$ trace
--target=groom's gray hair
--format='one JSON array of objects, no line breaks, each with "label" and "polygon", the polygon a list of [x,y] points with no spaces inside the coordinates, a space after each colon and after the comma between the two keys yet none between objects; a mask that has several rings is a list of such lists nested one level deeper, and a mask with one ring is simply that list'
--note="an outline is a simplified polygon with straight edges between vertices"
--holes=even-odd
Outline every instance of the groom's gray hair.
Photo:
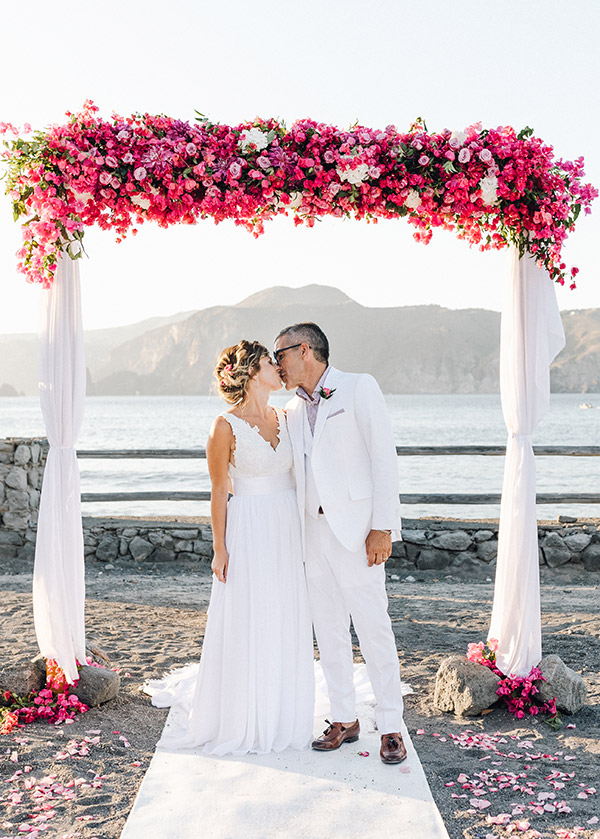
[{"label": "groom's gray hair", "polygon": [[301,322],[285,328],[276,336],[276,341],[287,335],[295,343],[300,343],[307,342],[312,349],[315,357],[318,361],[327,364],[329,363],[329,342],[323,330],[316,324],[312,322]]}]

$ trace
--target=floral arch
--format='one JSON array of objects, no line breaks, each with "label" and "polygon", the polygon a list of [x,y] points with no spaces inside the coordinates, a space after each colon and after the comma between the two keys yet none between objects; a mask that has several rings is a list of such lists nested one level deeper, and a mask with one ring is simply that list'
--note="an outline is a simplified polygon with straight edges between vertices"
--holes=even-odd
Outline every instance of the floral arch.
[{"label": "floral arch", "polygon": [[22,219],[23,244],[18,253],[19,267],[30,281],[45,286],[46,325],[41,346],[41,401],[50,447],[40,503],[34,578],[34,620],[41,653],[57,660],[70,683],[77,678],[76,660],[85,661],[83,545],[78,470],[75,445],[83,411],[85,380],[78,263],[86,226],[115,230],[118,241],[148,220],[166,226],[211,218],[216,222],[231,219],[257,236],[264,232],[264,222],[279,214],[292,215],[297,225],[328,215],[374,221],[404,216],[415,227],[414,238],[427,244],[435,227],[445,228],[484,250],[511,247],[513,260],[502,321],[501,388],[508,438],[501,511],[497,569],[490,635],[500,640],[497,663],[505,674],[527,675],[542,655],[534,459],[530,436],[549,403],[549,364],[565,343],[552,280],[574,286],[575,266],[568,271],[561,250],[582,209],[587,213],[598,191],[584,181],[583,159],[563,161],[528,128],[517,133],[511,126],[488,130],[476,124],[462,131],[430,133],[420,119],[404,134],[391,125],[380,131],[356,125],[347,130],[302,119],[288,130],[279,121],[257,119],[234,127],[212,123],[200,113],[194,123],[144,114],[101,120],[92,101],[66,123],[33,133],[28,125],[22,135],[10,124],[0,122],[0,133],[5,135],[6,190],[12,200],[15,220]]},{"label": "floral arch", "polygon": [[[88,100],[80,113],[70,115],[67,123],[6,142],[4,157],[8,165],[7,193],[12,197],[15,220],[24,217],[19,266],[31,281],[50,286],[62,248],[74,256],[81,252],[71,244],[83,239],[85,228],[92,225],[114,230],[119,240],[148,220],[166,226],[212,218],[216,223],[229,218],[259,236],[264,230],[264,222],[280,214],[293,214],[295,223],[313,225],[316,218],[328,215],[371,220],[405,217],[416,229],[413,237],[427,244],[436,226],[455,231],[458,237],[485,250],[512,245],[535,256],[554,280],[564,284],[568,272],[560,251],[582,208],[587,213],[598,190],[583,181],[583,157],[572,162],[555,159],[553,151],[527,128],[517,133],[511,126],[484,130],[479,123],[462,131],[429,133],[420,119],[404,134],[391,125],[381,131],[356,125],[346,130],[308,120],[297,121],[288,131],[282,122],[258,119],[235,126],[216,124],[199,114],[194,123],[149,114],[100,119],[97,107]],[[10,125],[0,123],[0,134],[19,133]]]}]

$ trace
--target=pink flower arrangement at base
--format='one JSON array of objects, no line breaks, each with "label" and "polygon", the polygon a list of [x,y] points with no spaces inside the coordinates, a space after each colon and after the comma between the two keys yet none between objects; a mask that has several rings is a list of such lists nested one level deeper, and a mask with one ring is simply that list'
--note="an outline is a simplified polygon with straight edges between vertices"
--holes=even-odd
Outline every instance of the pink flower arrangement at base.
[{"label": "pink flower arrangement at base", "polygon": [[499,697],[503,699],[509,711],[518,719],[522,719],[527,715],[549,714],[556,718],[557,712],[555,699],[544,702],[538,702],[535,698],[539,691],[536,682],[545,681],[542,671],[534,666],[527,677],[505,676],[496,665],[496,654],[498,647],[498,640],[490,639],[486,642],[472,643],[468,645],[467,654],[468,659],[491,669],[500,679],[496,692]]},{"label": "pink flower arrangement at base", "polygon": [[10,733],[14,728],[39,720],[45,720],[49,723],[58,724],[74,719],[76,714],[85,712],[90,709],[74,695],[69,693],[69,686],[62,670],[54,660],[48,659],[46,663],[46,686],[37,692],[33,692],[24,697],[15,695],[8,691],[4,691],[0,696],[0,734]]},{"label": "pink flower arrangement at base", "polygon": [[79,257],[85,228],[92,225],[114,230],[119,241],[144,221],[155,221],[162,227],[211,217],[217,223],[227,218],[260,236],[266,219],[293,212],[295,223],[313,226],[317,218],[327,215],[377,221],[406,215],[417,241],[428,243],[436,226],[449,230],[483,250],[515,244],[522,255],[529,251],[557,282],[573,281],[578,269],[568,272],[560,252],[582,209],[586,214],[599,191],[584,182],[583,157],[571,162],[555,158],[553,151],[527,128],[517,133],[511,126],[485,130],[478,123],[462,131],[430,133],[420,119],[404,134],[391,124],[382,130],[356,125],[347,130],[309,120],[296,121],[288,132],[284,124],[269,118],[233,126],[214,124],[200,114],[194,125],[171,117],[142,114],[101,120],[96,106],[88,100],[79,114],[67,114],[69,122],[24,137],[9,123],[0,123],[0,134],[16,136],[5,140],[3,156],[8,169],[7,192],[12,199],[15,220],[25,218],[18,265],[30,281],[50,286],[62,248],[73,258]]}]

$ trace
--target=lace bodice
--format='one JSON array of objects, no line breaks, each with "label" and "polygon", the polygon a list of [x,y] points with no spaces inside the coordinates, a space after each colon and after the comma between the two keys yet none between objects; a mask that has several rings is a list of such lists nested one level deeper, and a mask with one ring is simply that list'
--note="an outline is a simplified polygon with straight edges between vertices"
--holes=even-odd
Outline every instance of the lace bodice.
[{"label": "lace bodice", "polygon": [[257,477],[277,475],[289,472],[292,467],[292,449],[284,412],[279,408],[275,408],[279,425],[279,443],[275,449],[261,436],[257,427],[230,413],[221,414],[229,423],[235,438],[235,449],[234,454],[235,466],[229,463],[229,472],[232,477]]}]

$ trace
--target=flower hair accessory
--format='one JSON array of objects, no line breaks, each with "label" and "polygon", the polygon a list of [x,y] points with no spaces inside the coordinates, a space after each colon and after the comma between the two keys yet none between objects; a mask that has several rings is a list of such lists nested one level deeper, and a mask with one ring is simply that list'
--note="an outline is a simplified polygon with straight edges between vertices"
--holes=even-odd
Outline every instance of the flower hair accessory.
[{"label": "flower hair accessory", "polygon": [[336,388],[321,387],[318,392],[322,399],[329,399],[336,392]]}]

